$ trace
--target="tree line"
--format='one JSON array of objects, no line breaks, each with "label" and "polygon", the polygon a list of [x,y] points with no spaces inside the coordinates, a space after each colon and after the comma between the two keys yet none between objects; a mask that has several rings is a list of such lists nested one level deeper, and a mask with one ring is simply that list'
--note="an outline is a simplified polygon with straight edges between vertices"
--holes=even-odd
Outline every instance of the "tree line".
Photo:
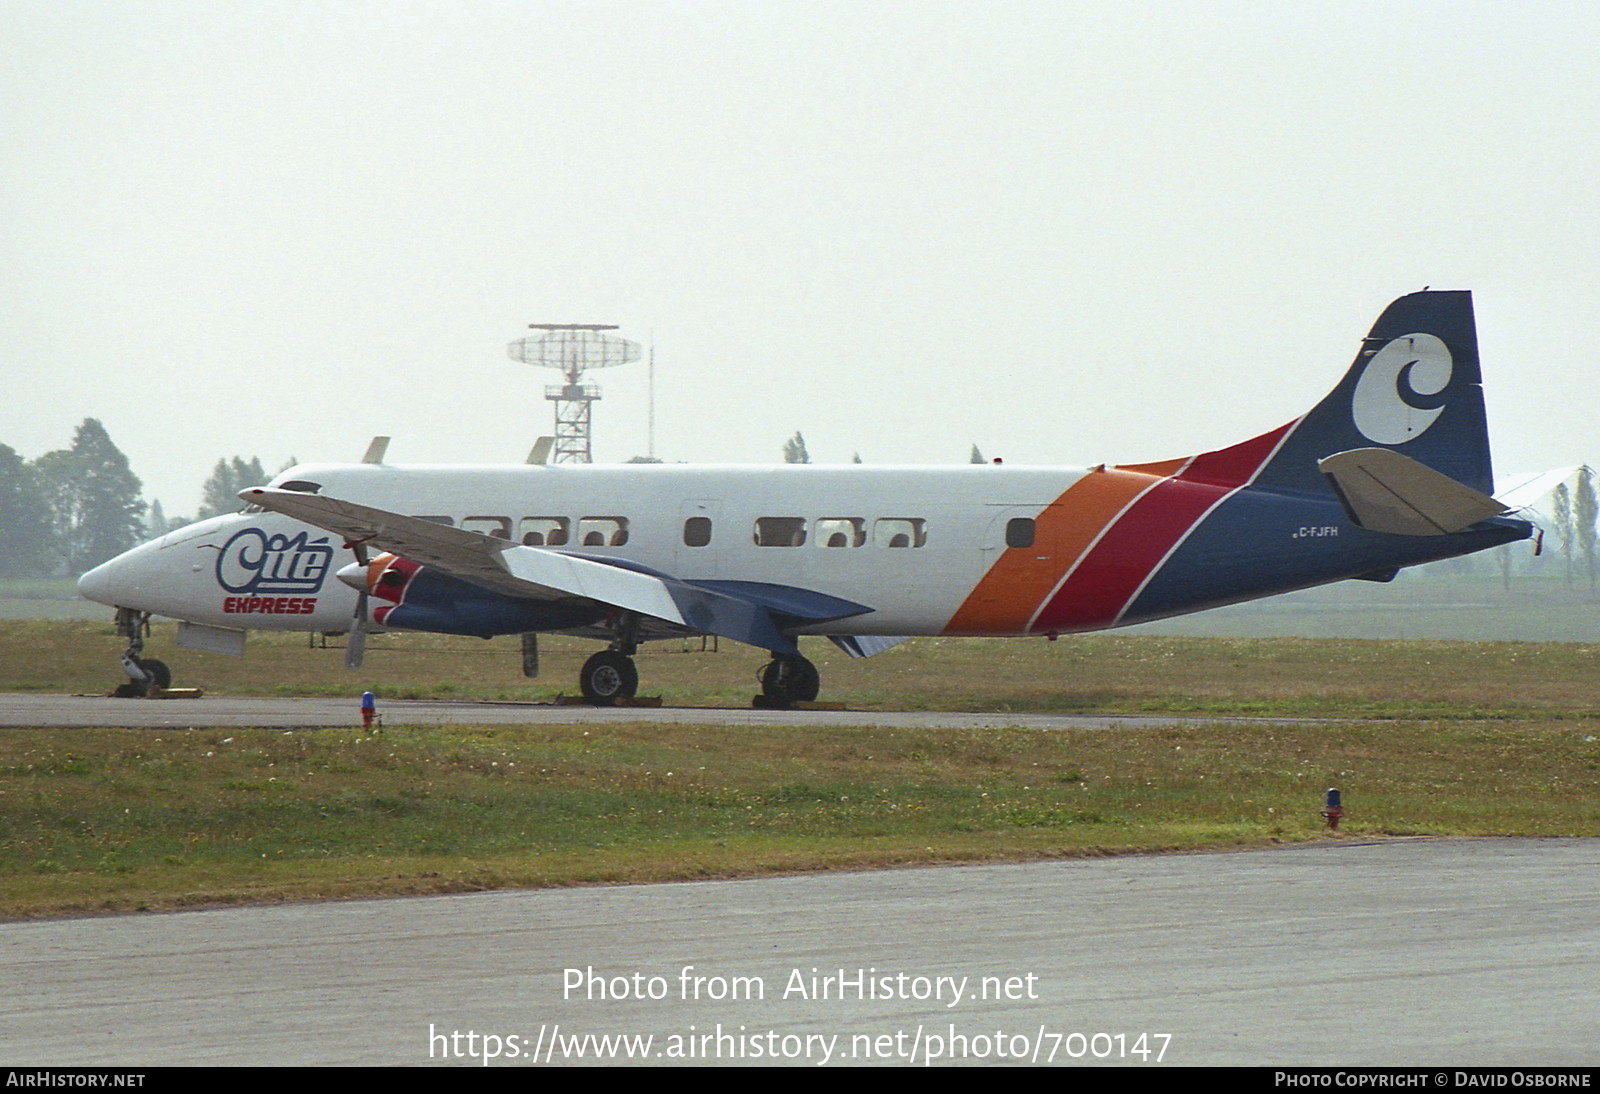
[{"label": "tree line", "polygon": [[147,504],[142,495],[142,484],[99,420],[87,417],[75,430],[70,446],[28,461],[6,444],[0,444],[0,578],[30,578],[76,576],[149,538],[202,519],[239,509],[238,491],[269,481],[259,458],[219,460],[204,486],[202,509],[192,518],[167,518],[158,500]]},{"label": "tree line", "polygon": [[1564,561],[1565,583],[1570,586],[1574,584],[1574,572],[1579,569],[1586,574],[1592,593],[1600,579],[1600,544],[1597,540],[1600,518],[1600,498],[1597,494],[1594,470],[1586,465],[1579,469],[1572,489],[1563,483],[1557,485],[1551,494],[1552,516],[1558,538],[1557,548]]}]

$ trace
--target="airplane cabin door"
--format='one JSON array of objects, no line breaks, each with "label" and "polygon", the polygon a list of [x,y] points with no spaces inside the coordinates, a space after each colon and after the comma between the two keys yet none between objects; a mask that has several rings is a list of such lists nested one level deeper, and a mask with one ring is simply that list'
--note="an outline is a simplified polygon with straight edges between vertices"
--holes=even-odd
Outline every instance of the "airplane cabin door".
[{"label": "airplane cabin door", "polygon": [[1061,506],[1038,504],[994,506],[980,548],[981,577],[950,625],[949,633],[970,634],[1015,634],[1023,632],[1038,607],[1052,591],[1066,563],[1058,556]]}]

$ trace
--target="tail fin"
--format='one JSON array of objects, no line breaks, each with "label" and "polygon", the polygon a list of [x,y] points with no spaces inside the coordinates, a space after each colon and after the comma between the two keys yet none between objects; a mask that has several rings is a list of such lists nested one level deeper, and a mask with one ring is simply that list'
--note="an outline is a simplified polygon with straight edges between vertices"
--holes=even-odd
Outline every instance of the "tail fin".
[{"label": "tail fin", "polygon": [[[1355,577],[1368,577],[1521,539],[1531,531],[1525,522],[1500,519],[1481,528],[1502,507],[1490,497],[1492,477],[1470,293],[1425,291],[1396,299],[1375,323],[1348,372],[1330,394],[1295,422],[1234,445],[1173,463],[1123,466],[1120,470],[1142,472],[1147,484],[1100,533],[1029,626],[1035,631],[1082,629],[1139,622]],[[1354,527],[1340,529],[1340,500]]]},{"label": "tail fin", "polygon": [[1388,306],[1372,327],[1347,374],[1328,396],[1292,426],[1255,479],[1256,487],[1322,493],[1329,488],[1318,468],[1319,460],[1342,451],[1378,447],[1394,450],[1485,495],[1494,492],[1471,293],[1466,291],[1424,291],[1401,297]]}]

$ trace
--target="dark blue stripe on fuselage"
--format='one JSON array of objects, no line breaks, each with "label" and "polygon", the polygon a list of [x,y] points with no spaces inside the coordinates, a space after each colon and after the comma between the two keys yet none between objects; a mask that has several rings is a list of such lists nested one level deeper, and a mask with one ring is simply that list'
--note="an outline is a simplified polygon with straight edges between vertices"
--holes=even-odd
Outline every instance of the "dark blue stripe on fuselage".
[{"label": "dark blue stripe on fuselage", "polygon": [[1133,602],[1121,621],[1127,624],[1223,605],[1469,553],[1531,536],[1529,523],[1500,517],[1483,522],[1466,531],[1446,536],[1402,536],[1370,532],[1354,525],[1331,493],[1325,498],[1247,488],[1223,503],[1185,540]]}]

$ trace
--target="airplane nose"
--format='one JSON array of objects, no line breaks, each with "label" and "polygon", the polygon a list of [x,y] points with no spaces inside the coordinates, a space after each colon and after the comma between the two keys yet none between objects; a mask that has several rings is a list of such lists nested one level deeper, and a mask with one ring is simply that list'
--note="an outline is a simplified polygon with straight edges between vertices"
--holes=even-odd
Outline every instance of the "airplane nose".
[{"label": "airplane nose", "polygon": [[358,591],[365,591],[367,584],[367,566],[357,562],[353,562],[343,567],[336,572],[337,578],[346,585]]},{"label": "airplane nose", "polygon": [[88,571],[79,578],[77,585],[80,595],[89,600],[116,607],[116,591],[121,584],[117,577],[120,559],[120,555]]}]

